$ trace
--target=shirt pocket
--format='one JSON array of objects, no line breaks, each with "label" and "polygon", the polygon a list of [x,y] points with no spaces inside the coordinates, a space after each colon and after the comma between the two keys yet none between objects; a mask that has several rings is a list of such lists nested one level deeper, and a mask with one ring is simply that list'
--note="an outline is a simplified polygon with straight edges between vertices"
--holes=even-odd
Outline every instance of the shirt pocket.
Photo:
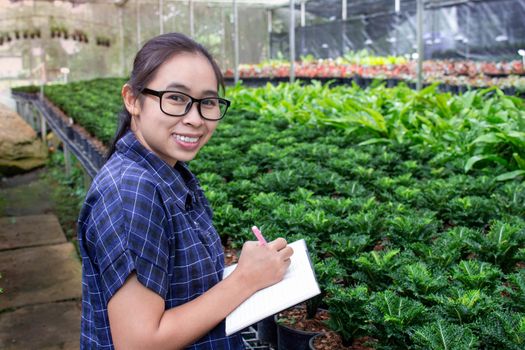
[{"label": "shirt pocket", "polygon": [[196,231],[199,238],[209,256],[213,263],[215,263],[218,257],[220,252],[219,252],[218,248],[222,249],[219,236],[213,229],[205,229],[196,221]]}]

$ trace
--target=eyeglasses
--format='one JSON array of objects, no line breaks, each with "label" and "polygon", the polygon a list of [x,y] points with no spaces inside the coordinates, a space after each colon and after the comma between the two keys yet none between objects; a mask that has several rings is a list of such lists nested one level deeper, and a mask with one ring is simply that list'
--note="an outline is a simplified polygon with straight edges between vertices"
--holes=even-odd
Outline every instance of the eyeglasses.
[{"label": "eyeglasses", "polygon": [[160,107],[162,112],[170,116],[180,117],[186,115],[191,109],[194,103],[198,103],[198,110],[201,117],[206,120],[215,121],[222,119],[225,115],[227,110],[231,103],[229,100],[217,97],[209,97],[201,99],[194,98],[187,94],[176,91],[158,91],[147,88],[143,88],[141,92],[147,94],[159,97]]}]

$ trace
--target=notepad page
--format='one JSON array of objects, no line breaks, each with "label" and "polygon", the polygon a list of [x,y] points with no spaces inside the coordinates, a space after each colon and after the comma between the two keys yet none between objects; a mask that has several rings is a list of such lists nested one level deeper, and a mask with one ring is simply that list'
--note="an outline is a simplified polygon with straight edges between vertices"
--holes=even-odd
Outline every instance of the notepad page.
[{"label": "notepad page", "polygon": [[[297,304],[314,296],[320,293],[319,287],[316,280],[308,255],[305,240],[299,240],[288,245],[293,248],[294,252],[291,258],[291,263],[281,282],[258,291],[233,311],[226,319],[226,334],[229,335],[245,328],[264,318]],[[224,278],[230,274],[235,268],[236,264],[225,269],[224,274]]]}]

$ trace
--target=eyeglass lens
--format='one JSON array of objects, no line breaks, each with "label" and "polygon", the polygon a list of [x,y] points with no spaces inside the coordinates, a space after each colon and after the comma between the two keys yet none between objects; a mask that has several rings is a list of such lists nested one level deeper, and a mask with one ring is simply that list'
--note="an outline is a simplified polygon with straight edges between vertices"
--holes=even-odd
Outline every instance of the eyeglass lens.
[{"label": "eyeglass lens", "polygon": [[[179,116],[186,114],[191,107],[191,103],[192,101],[190,97],[184,94],[175,92],[165,92],[162,97],[161,106],[164,112],[168,114]],[[206,98],[201,100],[199,108],[202,116],[208,119],[220,119],[224,114],[228,106],[225,102],[217,98]]]}]

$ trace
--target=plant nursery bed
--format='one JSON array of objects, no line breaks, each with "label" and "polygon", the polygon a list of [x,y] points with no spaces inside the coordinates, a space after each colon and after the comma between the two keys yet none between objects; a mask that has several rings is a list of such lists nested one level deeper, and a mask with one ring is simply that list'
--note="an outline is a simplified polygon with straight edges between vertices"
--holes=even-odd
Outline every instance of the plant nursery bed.
[{"label": "plant nursery bed", "polygon": [[310,348],[313,350],[374,350],[374,348],[366,344],[369,344],[375,342],[375,339],[368,337],[363,337],[355,339],[350,346],[344,345],[341,337],[338,333],[330,331],[331,332],[322,333],[315,337],[311,339],[310,344]]},{"label": "plant nursery bed", "polygon": [[293,307],[289,309],[283,311],[279,313],[278,317],[278,321],[294,329],[309,332],[324,332],[329,331],[327,327],[326,322],[329,318],[329,314],[327,310],[318,310],[314,318],[308,319],[307,317],[306,308],[302,305],[298,307]]}]

